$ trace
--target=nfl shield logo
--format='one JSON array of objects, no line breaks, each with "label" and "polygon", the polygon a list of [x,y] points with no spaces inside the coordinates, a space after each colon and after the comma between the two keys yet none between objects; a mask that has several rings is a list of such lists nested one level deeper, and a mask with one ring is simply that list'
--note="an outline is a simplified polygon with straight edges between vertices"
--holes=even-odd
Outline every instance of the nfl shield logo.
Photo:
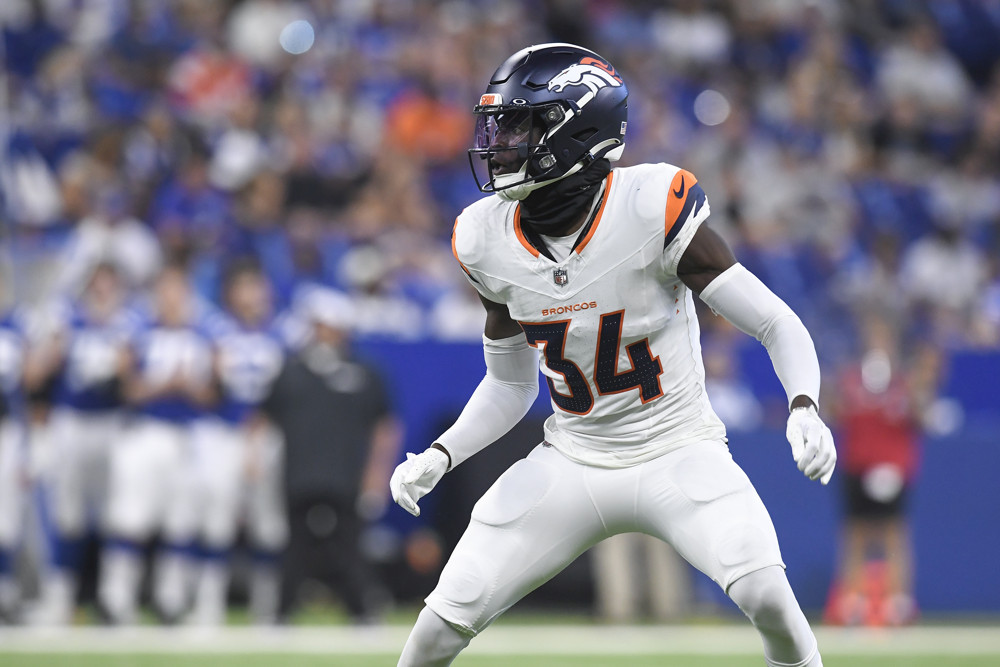
[{"label": "nfl shield logo", "polygon": [[553,270],[553,279],[556,285],[561,286],[565,286],[568,282],[568,271],[564,268],[557,268]]}]

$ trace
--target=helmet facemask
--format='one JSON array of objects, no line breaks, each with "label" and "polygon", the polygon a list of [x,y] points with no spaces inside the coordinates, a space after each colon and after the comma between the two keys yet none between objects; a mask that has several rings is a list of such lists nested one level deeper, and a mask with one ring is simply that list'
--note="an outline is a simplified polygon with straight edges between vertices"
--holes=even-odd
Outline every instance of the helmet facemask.
[{"label": "helmet facemask", "polygon": [[550,43],[527,47],[509,57],[495,72],[473,112],[477,117],[477,133],[475,147],[469,150],[470,164],[480,191],[497,195],[508,200],[524,201],[531,193],[586,170],[601,158],[613,162],[621,156],[625,138],[628,92],[622,79],[607,61],[592,51],[567,43]]},{"label": "helmet facemask", "polygon": [[566,113],[558,103],[544,106],[500,105],[475,107],[476,121],[476,144],[468,152],[471,167],[478,186],[482,192],[495,193],[508,200],[522,200],[534,190],[577,171],[575,167],[561,174],[558,162],[548,145],[548,140],[568,119]]}]

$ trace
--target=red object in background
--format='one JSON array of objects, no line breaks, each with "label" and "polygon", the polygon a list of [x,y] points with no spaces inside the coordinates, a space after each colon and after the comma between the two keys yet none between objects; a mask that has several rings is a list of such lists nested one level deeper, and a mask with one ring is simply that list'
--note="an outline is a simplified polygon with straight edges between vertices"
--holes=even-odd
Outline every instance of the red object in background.
[{"label": "red object in background", "polygon": [[865,568],[864,591],[866,602],[864,623],[868,626],[875,627],[886,625],[889,621],[887,613],[888,597],[886,582],[886,567],[884,562],[880,560],[873,560],[866,563]]},{"label": "red object in background", "polygon": [[837,626],[898,627],[912,624],[918,619],[919,611],[914,600],[910,596],[889,594],[886,580],[887,574],[886,565],[883,560],[872,560],[865,564],[862,592],[853,594],[846,593],[837,581],[832,585],[823,613],[823,623]]},{"label": "red object in background", "polygon": [[898,466],[907,480],[911,480],[918,466],[918,443],[919,431],[906,380],[899,374],[893,374],[884,390],[876,392],[867,388],[860,367],[853,367],[846,372],[841,383],[842,409],[841,413],[840,454],[841,465],[846,472],[856,475],[862,475],[877,465],[888,463]]},{"label": "red object in background", "polygon": [[222,116],[244,103],[251,92],[251,71],[245,63],[229,53],[206,49],[187,54],[176,62],[170,72],[169,83],[173,102],[180,107],[211,116]]}]

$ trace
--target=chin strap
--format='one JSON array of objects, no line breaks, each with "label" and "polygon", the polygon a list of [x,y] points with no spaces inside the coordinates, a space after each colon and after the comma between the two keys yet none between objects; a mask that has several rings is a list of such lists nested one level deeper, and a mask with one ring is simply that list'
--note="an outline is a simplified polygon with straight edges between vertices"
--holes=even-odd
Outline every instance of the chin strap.
[{"label": "chin strap", "polygon": [[504,181],[518,182],[526,178],[527,163],[524,164],[518,172],[511,174],[505,174],[495,177],[496,185],[504,189],[497,190],[496,194],[502,199],[509,201],[522,201],[538,189],[551,185],[576,174],[584,167],[584,163],[580,162],[575,165],[563,175],[554,179],[540,182],[529,182],[511,187],[504,188]]},{"label": "chin strap", "polygon": [[538,189],[522,200],[521,220],[536,232],[544,234],[557,235],[559,231],[578,222],[580,218],[592,204],[595,196],[611,169],[610,161],[602,158],[595,161],[577,173],[569,174],[558,181],[545,183],[547,187]]}]

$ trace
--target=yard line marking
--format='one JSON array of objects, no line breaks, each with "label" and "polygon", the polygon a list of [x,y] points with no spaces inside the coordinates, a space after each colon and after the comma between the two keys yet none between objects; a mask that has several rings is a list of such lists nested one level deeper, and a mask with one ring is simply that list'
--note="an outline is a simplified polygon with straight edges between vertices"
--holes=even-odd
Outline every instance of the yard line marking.
[{"label": "yard line marking", "polygon": [[[336,655],[358,654],[381,655],[398,654],[409,633],[408,625],[358,627],[232,627],[213,629],[143,627],[129,628],[74,627],[70,628],[0,628],[0,654],[63,653],[90,654],[176,654],[181,653],[226,654],[264,653],[269,654]],[[757,655],[761,650],[760,638],[750,625],[692,626],[688,625],[642,626],[562,625],[527,626],[502,624],[490,629],[472,642],[467,653],[485,655],[535,654],[540,655]],[[1000,656],[1000,626],[923,626],[895,629],[817,627],[816,632],[823,655],[925,655]]]}]

